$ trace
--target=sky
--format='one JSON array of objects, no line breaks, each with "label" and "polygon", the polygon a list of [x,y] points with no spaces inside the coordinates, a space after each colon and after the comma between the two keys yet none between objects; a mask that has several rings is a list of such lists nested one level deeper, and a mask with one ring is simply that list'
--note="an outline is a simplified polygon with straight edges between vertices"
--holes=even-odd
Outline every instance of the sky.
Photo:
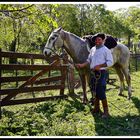
[{"label": "sky", "polygon": [[[84,4],[89,4],[87,3],[94,4],[102,4],[106,5],[106,9],[109,10],[113,11],[121,8],[129,8],[131,6],[135,6],[139,5],[140,8],[140,2],[82,2]],[[81,2],[62,2],[57,1],[51,2],[35,2],[37,1],[33,2],[22,2],[22,0],[18,3],[22,4],[30,3],[41,4],[41,3],[44,4],[42,3],[49,4],[55,4],[59,3],[62,4],[60,3],[65,4],[74,4],[78,3],[79,4],[80,3],[81,5]],[[13,3],[17,3],[18,2],[15,2]],[[3,3],[5,3],[4,1]]]},{"label": "sky", "polygon": [[122,8],[129,8],[131,6],[135,6],[139,5],[140,8],[140,2],[102,2],[102,4],[106,5],[106,9],[111,10],[111,11],[116,10]]}]

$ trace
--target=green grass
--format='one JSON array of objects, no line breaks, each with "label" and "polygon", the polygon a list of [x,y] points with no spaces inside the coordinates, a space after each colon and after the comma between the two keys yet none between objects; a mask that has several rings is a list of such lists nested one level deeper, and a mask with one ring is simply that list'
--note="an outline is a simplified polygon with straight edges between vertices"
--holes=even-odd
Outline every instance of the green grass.
[{"label": "green grass", "polygon": [[[91,110],[93,107],[91,104],[83,105],[81,101],[82,96],[81,92],[83,92],[81,88],[74,90],[79,96],[76,98],[69,97],[65,100],[58,100],[36,103],[20,105],[16,105],[12,106],[2,107],[2,118],[0,121],[0,136],[92,136],[135,136],[140,136],[140,96],[139,92],[140,88],[139,83],[140,76],[140,72],[131,72],[132,82],[132,99],[127,101],[127,90],[124,90],[124,96],[118,96],[118,88],[119,82],[117,81],[112,85],[107,85],[107,93],[106,91],[108,101],[110,116],[108,119],[102,119],[100,115],[92,115]],[[109,77],[117,78],[117,75],[112,73]],[[88,99],[90,99],[91,95],[88,91]],[[55,91],[53,92],[58,94],[59,91]],[[65,89],[65,94],[69,93]],[[102,105],[101,108],[102,110]]]}]

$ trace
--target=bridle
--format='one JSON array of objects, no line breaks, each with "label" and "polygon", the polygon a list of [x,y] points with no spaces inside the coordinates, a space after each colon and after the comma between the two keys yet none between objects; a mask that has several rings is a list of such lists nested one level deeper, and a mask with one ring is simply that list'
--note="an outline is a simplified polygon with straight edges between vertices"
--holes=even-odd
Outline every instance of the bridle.
[{"label": "bridle", "polygon": [[[54,55],[58,56],[60,59],[63,59],[65,62],[66,59],[65,56],[66,56],[66,51],[64,50],[65,49],[64,40],[62,39],[63,40],[63,43],[62,46],[60,47],[61,49],[60,53],[57,53],[57,49],[56,50],[55,44],[58,38],[58,35],[54,42],[53,41],[52,48],[46,48],[52,51],[51,51]],[[70,63],[72,63],[71,61]],[[53,49],[52,49],[53,48]]]},{"label": "bridle", "polygon": [[[55,44],[59,36],[59,34],[53,43],[52,45],[52,48],[47,48],[47,49],[51,50],[52,53],[60,57],[61,56],[61,52],[63,53],[64,52],[64,40],[63,40],[63,45],[61,46],[61,51],[60,54],[59,53],[56,53],[57,51],[56,47],[55,47]],[[53,48],[53,49],[52,49]]]}]

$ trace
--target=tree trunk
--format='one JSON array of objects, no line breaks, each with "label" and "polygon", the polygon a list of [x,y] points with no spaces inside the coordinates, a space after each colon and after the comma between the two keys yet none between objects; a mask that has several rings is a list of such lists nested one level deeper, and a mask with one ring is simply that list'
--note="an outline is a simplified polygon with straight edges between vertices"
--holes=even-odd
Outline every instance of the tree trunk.
[{"label": "tree trunk", "polygon": [[131,35],[129,33],[128,38],[128,47],[130,50],[131,44]]},{"label": "tree trunk", "polygon": [[[16,52],[16,37],[12,42],[9,48],[9,51],[14,52]],[[15,58],[9,58],[9,64],[16,64],[17,63],[17,59]]]}]

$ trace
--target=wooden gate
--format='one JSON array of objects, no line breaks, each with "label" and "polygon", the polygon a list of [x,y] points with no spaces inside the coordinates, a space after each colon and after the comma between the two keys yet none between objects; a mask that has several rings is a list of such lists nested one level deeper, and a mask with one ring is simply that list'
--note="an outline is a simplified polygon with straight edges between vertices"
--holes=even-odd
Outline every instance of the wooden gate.
[{"label": "wooden gate", "polygon": [[[39,54],[16,53],[10,52],[2,52],[0,49],[0,107],[3,106],[13,105],[29,103],[45,101],[50,99],[65,98],[68,96],[64,95],[65,83],[67,73],[68,69],[68,65],[65,64],[56,66],[57,61],[57,59],[52,57],[52,60],[56,60],[56,61],[52,61],[53,63],[47,65],[45,64],[34,64],[35,60],[35,59],[40,60],[44,60],[45,58],[43,55]],[[60,90],[59,95],[40,97],[35,97],[36,94],[31,98],[20,98],[21,94],[23,96],[24,93],[32,93],[40,91],[45,91],[47,90]],[[18,63],[20,59],[20,64],[5,64],[5,61],[9,61],[9,58],[14,58]],[[29,71],[26,73],[29,73],[30,71],[30,75],[18,75],[19,70],[20,71],[24,72]],[[25,64],[21,63],[21,59],[31,60],[27,62],[30,64]],[[15,87],[10,88],[6,87],[3,86],[7,83],[8,87],[14,83]],[[50,71],[56,73],[52,75],[54,76],[50,76]],[[10,75],[8,74],[12,71],[13,74]]]}]

